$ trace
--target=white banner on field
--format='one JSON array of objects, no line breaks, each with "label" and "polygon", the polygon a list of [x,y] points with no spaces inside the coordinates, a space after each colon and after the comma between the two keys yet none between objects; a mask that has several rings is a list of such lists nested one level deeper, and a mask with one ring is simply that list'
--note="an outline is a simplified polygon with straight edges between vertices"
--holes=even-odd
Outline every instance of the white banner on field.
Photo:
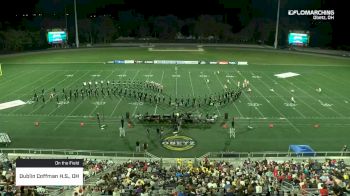
[{"label": "white banner on field", "polygon": [[274,76],[278,77],[279,78],[286,78],[298,76],[301,74],[291,72],[287,72],[285,73],[275,74]]},{"label": "white banner on field", "polygon": [[12,101],[3,103],[0,103],[0,110],[4,110],[5,109],[14,107],[26,104],[24,101],[20,100],[16,100]]}]

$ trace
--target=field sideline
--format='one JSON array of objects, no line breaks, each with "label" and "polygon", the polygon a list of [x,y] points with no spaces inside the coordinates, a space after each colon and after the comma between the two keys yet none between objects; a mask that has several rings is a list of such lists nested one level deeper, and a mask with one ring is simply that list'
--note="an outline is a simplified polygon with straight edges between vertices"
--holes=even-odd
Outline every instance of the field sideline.
[{"label": "field sideline", "polygon": [[[310,55],[304,55],[299,53],[279,52],[233,48],[204,48],[204,52],[165,52],[149,51],[145,48],[94,48],[90,49],[54,51],[0,56],[3,74],[0,78],[0,104],[18,99],[26,102],[32,99],[34,90],[41,92],[41,88],[49,93],[54,87],[58,91],[79,88],[84,82],[113,80],[128,81],[153,81],[164,85],[164,94],[174,97],[204,97],[210,94],[221,93],[229,80],[232,87],[247,78],[250,82],[252,93],[244,91],[239,99],[224,106],[210,106],[189,108],[169,106],[164,104],[139,103],[132,99],[119,96],[77,99],[65,104],[56,104],[55,100],[28,104],[8,109],[0,110],[0,132],[7,132],[13,141],[9,147],[28,148],[45,148],[93,150],[134,151],[136,140],[148,143],[150,152],[158,156],[175,157],[197,157],[211,151],[287,151],[290,144],[308,144],[317,151],[339,151],[345,143],[349,145],[350,131],[350,79],[350,58],[345,58]],[[188,151],[178,152],[168,150],[163,147],[153,125],[149,136],[145,131],[148,126],[133,119],[134,127],[127,129],[126,138],[120,138],[118,129],[121,116],[128,112],[132,115],[148,113],[167,114],[174,112],[199,112],[203,114],[219,114],[218,122],[207,128],[190,128],[181,131],[181,135],[189,136],[196,141],[196,146]],[[171,65],[136,64],[120,65],[102,63],[116,59],[152,60],[156,59],[175,60],[224,60],[249,61],[249,66],[225,65],[179,65],[177,70]],[[229,118],[236,117],[237,139],[229,139],[228,130],[221,127],[225,113],[229,113]],[[109,126],[103,131],[98,129],[96,119],[97,112],[103,115],[103,122]],[[293,72],[301,75],[283,79],[273,76],[277,73]],[[171,127],[166,127],[166,136],[172,135]],[[291,104],[290,98],[295,97],[296,105]],[[323,92],[318,93],[315,89],[321,87]],[[249,124],[254,129],[246,129]],[[35,122],[39,122],[39,126],[35,126]]]}]

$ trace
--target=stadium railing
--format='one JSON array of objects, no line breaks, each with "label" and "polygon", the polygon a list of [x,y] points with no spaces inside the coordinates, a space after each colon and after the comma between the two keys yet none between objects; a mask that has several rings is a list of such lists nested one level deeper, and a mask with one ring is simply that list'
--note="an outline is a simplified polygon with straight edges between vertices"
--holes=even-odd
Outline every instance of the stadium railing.
[{"label": "stadium railing", "polygon": [[157,158],[157,157],[147,152],[139,152],[117,151],[108,151],[86,150],[82,150],[60,149],[45,149],[23,148],[0,148],[0,153],[11,154],[28,154],[34,155],[32,154],[41,155],[54,155],[75,156],[87,156],[108,157],[126,157],[145,158]]},{"label": "stadium railing", "polygon": [[[143,158],[160,159],[160,158],[148,152],[117,151],[109,151],[87,150],[58,149],[47,149],[25,148],[0,148],[0,153],[9,154],[19,154],[38,155],[42,155],[73,156],[79,156],[110,157],[139,158]],[[345,158],[346,157],[350,158],[350,151],[321,151],[310,154],[310,152],[305,153],[283,152],[209,152],[197,158],[206,158],[204,157],[213,158],[269,158],[269,157],[273,158],[277,157],[281,158],[286,157],[341,157]],[[170,157],[162,157],[165,158],[172,158]]]},{"label": "stadium railing", "polygon": [[279,157],[350,157],[350,151],[342,152],[344,151],[322,151],[320,152],[314,152],[311,156],[310,152],[304,153],[283,152],[209,152],[202,156],[202,158],[206,157],[211,158],[265,158],[272,157],[270,158]]}]

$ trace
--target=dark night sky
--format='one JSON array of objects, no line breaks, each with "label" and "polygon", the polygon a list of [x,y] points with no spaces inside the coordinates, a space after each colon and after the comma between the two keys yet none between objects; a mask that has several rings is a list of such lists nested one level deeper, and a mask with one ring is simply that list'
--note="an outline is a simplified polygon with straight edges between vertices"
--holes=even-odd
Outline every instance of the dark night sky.
[{"label": "dark night sky", "polygon": [[[84,14],[95,13],[96,11],[110,13],[115,13],[121,10],[128,10],[132,9],[139,13],[146,15],[163,15],[172,14],[181,17],[187,17],[196,16],[202,14],[214,14],[229,13],[246,9],[251,6],[254,10],[260,11],[263,15],[267,16],[271,15],[275,16],[275,9],[277,5],[277,0],[208,0],[204,1],[174,0],[101,0],[77,0],[79,13]],[[66,6],[70,10],[73,0],[11,0],[0,6],[1,14],[7,18],[12,16],[16,13],[24,13],[41,11],[50,12],[63,13]],[[281,8],[292,9],[318,9],[322,8],[329,9],[336,9],[336,15],[342,15],[343,10],[346,11],[346,0],[281,0]]]},{"label": "dark night sky", "polygon": [[[77,0],[78,4],[78,10],[81,15],[98,12],[115,13],[121,10],[134,10],[147,16],[156,15],[165,15],[172,14],[181,17],[191,17],[203,14],[218,14],[245,6],[249,5],[251,1],[238,0],[231,4],[231,0],[210,0],[197,3],[191,2],[187,0],[149,0],[145,1],[135,0]],[[28,0],[24,1],[16,0],[7,1],[7,4],[0,7],[1,11],[1,15],[7,18],[12,17],[16,13],[38,12],[40,10],[46,12],[64,13],[65,4],[70,10],[73,0]]]},{"label": "dark night sky", "polygon": [[[234,26],[242,12],[247,12],[251,18],[260,17],[275,20],[276,14],[277,0],[206,0],[202,1],[176,0],[77,0],[79,16],[81,18],[87,17],[91,14],[110,14],[117,17],[119,11],[132,10],[145,16],[146,17],[172,14],[182,19],[187,18],[196,17],[202,14],[219,15],[225,15],[228,23]],[[335,9],[335,20],[330,22],[332,26],[332,36],[334,41],[339,41],[345,39],[345,42],[350,44],[349,33],[347,26],[349,17],[346,4],[348,0],[281,0],[281,17],[287,17],[287,9]],[[22,19],[14,16],[17,14],[30,13],[56,13],[56,15],[63,15],[66,8],[69,13],[72,13],[73,0],[12,0],[4,2],[0,7],[1,22],[8,21],[9,24]],[[296,16],[290,17],[290,20],[301,20]]]}]

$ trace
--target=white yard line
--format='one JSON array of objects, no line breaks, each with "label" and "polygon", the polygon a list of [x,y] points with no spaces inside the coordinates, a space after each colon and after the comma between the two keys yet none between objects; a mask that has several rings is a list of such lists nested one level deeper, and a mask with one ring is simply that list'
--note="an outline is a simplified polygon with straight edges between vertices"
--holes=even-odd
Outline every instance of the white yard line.
[{"label": "white yard line", "polygon": [[[233,103],[230,105],[235,108],[238,112],[241,118],[242,117],[243,117],[242,113],[240,112],[237,106]],[[215,74],[216,77],[219,82],[224,90],[226,91],[226,89],[225,89],[223,84],[220,80],[217,74]],[[226,72],[225,73],[226,75]]]},{"label": "white yard line", "polygon": [[191,77],[191,72],[188,72],[190,81],[191,88],[192,90],[192,94],[194,98],[195,96],[192,80]]},{"label": "white yard line", "polygon": [[2,82],[1,81],[0,87],[8,85],[6,84],[9,83],[13,81],[14,80],[18,80],[17,78],[23,77],[23,75],[30,74],[35,71],[33,70],[29,72],[24,71],[18,74],[17,74],[12,78],[5,79],[7,80]]},{"label": "white yard line", "polygon": [[[108,79],[109,77],[114,74],[115,70],[113,70],[108,76],[103,79],[103,81],[109,80]],[[89,116],[90,116],[96,111],[99,106],[99,105],[96,104],[96,107],[94,108],[93,109],[90,113]],[[104,100],[104,97],[102,97],[101,102],[105,101]],[[100,74],[102,71],[99,72],[99,73]],[[103,113],[102,115],[104,115]]]},{"label": "white yard line", "polygon": [[[113,113],[114,113],[118,106],[121,102],[122,101],[122,97],[120,97],[118,103],[117,103],[109,117],[112,117]],[[127,72],[126,69],[122,75],[126,75]]]},{"label": "white yard line", "polygon": [[[18,99],[25,97],[29,97],[27,96],[31,97],[34,95],[32,94],[16,94],[19,95]],[[23,105],[19,107],[18,107],[14,110],[13,110],[9,113],[14,113],[19,110],[28,105]],[[39,107],[35,109],[28,114],[30,114],[39,109],[40,108],[42,107]],[[56,79],[54,78],[56,77],[52,77],[52,78],[47,81],[50,81]],[[43,85],[41,85],[40,88],[37,89],[39,89],[43,88]],[[50,100],[48,100],[43,104],[45,104]]]},{"label": "white yard line", "polygon": [[[345,97],[345,96],[341,94],[336,91],[332,90],[332,88],[327,88],[326,91],[328,91],[335,95],[339,95],[336,97],[330,96],[325,93],[322,93],[322,96],[324,96],[328,98],[329,100],[336,101],[336,99],[342,99],[341,100],[342,103],[344,101],[346,104],[350,102],[350,98],[349,97]],[[308,81],[307,82],[308,83],[312,83],[316,85],[314,86],[318,86],[320,85],[315,82],[311,80],[310,80]],[[309,85],[307,85],[311,87],[309,88],[313,88]],[[307,83],[303,81],[302,81],[302,82]],[[339,100],[337,101],[341,102]]]},{"label": "white yard line", "polygon": [[[290,103],[290,101],[283,98],[283,96],[282,96],[275,91],[273,92],[277,95],[278,95],[279,98],[286,103]],[[265,86],[269,89],[273,88],[267,84],[260,78],[257,80],[260,80],[264,86]],[[294,110],[298,113],[304,118],[306,118],[306,116],[304,114],[294,107]],[[278,84],[280,85],[278,86],[282,88],[290,94],[293,95],[292,93],[282,85]],[[300,100],[300,102],[304,103],[304,105],[305,105],[311,109],[314,110],[313,108],[304,102],[305,101]],[[261,73],[265,75],[265,77],[273,81],[271,78],[269,78],[267,74],[263,73]],[[315,112],[324,117],[324,116],[317,111],[315,111]],[[255,75],[253,72],[252,73]]]},{"label": "white yard line", "polygon": [[[26,105],[27,104],[23,105],[19,107],[18,107],[14,110],[13,110],[9,113],[14,113],[19,110],[26,106]],[[41,108],[42,107],[37,107],[37,108],[33,110],[28,114],[31,114],[35,112],[37,110]],[[28,94],[23,94],[25,95],[20,95],[19,99],[20,98],[22,98],[29,95],[29,96],[33,96]],[[47,81],[50,81],[54,79],[56,78],[54,77],[52,77],[52,78]],[[47,101],[45,101],[44,105],[49,101],[48,99]],[[43,87],[43,85],[41,85],[39,89]]]},{"label": "white yard line", "polygon": [[[67,86],[69,87],[75,84],[76,84],[76,82],[80,80],[82,78],[86,76],[89,72],[88,70],[87,72],[77,79],[72,83],[69,85]],[[61,107],[64,105],[62,104],[60,105],[51,111],[49,114],[50,115],[55,112]],[[65,88],[67,87],[66,85]]]},{"label": "white yard line", "polygon": [[[54,130],[57,130],[60,125],[70,116],[71,116],[71,115],[82,103],[86,101],[87,100],[82,100],[68,115],[56,126]],[[88,72],[85,74],[83,75],[86,75],[88,73],[90,73]],[[80,76],[79,80],[81,78]],[[91,116],[91,115],[92,114],[88,115]],[[100,72],[102,72],[101,70]],[[110,75],[112,75],[111,73]]]},{"label": "white yard line", "polygon": [[[55,83],[55,85],[51,86],[48,88],[46,89],[50,89],[59,84],[63,82],[68,79],[68,77],[64,77],[66,78],[62,80],[58,83]],[[31,114],[35,112],[40,109],[43,105],[39,106],[41,107],[38,107],[30,112],[29,114]],[[46,104],[47,103],[53,99],[47,99],[44,103],[45,106]],[[75,83],[70,83],[72,84],[68,85],[68,87],[73,86],[71,85]],[[47,81],[50,81],[54,78],[51,79]],[[59,107],[62,106],[61,104]],[[80,76],[79,80],[81,78]],[[75,71],[74,74],[76,73]],[[75,81],[77,81],[76,79]],[[51,115],[51,112],[50,113]]]},{"label": "white yard line", "polygon": [[[164,75],[164,70],[163,70],[160,83],[162,86],[162,83]],[[157,112],[158,102],[155,107],[154,114],[158,113]],[[158,92],[158,97],[160,93],[161,92]],[[135,114],[134,112],[133,116]],[[163,86],[164,86],[164,85],[163,84]]]},{"label": "white yard line", "polygon": [[[175,96],[177,99],[177,95],[178,94],[177,90],[178,92],[177,87],[177,79],[178,77],[177,76],[175,77],[176,83],[176,96]],[[177,70],[177,69],[176,67],[175,74],[175,75],[178,75]]]},{"label": "white yard line", "polygon": [[317,72],[317,74],[327,79],[328,80],[333,80],[334,82],[334,84],[339,85],[345,85],[343,84],[349,81],[343,81],[345,80],[341,81],[339,81],[343,79],[341,78],[337,78],[340,80],[337,80],[333,78],[323,74],[324,73]]},{"label": "white yard line", "polygon": [[[307,95],[311,98],[318,102],[320,100],[312,96],[306,91],[296,86],[294,83],[288,82],[289,83],[293,86],[298,89],[302,92]],[[344,115],[342,114],[330,107],[327,107],[327,108],[337,114],[342,117],[344,117]],[[320,116],[325,116],[323,115],[319,112],[318,113],[322,115]],[[304,81],[303,83],[305,83]],[[305,85],[307,85],[306,83]]]},{"label": "white yard line", "polygon": [[[279,113],[281,117],[285,118],[285,119],[298,133],[302,133],[301,132],[288,118],[287,119],[285,115],[272,104],[269,102],[257,88],[255,88],[255,91],[259,93],[266,101],[266,102],[270,104],[272,108]],[[251,83],[250,85],[253,87],[253,86]]]},{"label": "white yard line", "polygon": [[136,105],[132,114],[132,116],[134,116],[137,110],[138,106],[139,105]]},{"label": "white yard line", "polygon": [[[206,81],[206,80],[203,76],[203,80],[207,87],[210,94],[212,93],[212,92],[207,82]],[[217,105],[215,105],[216,108],[219,115],[220,116],[221,116],[221,112],[219,110]],[[204,73],[204,72],[203,71],[203,73]]]},{"label": "white yard line", "polygon": [[[55,112],[61,107],[64,105],[62,104],[59,105],[53,110],[48,114],[49,116],[53,114]],[[82,101],[83,101],[83,100],[82,99]]]},{"label": "white yard line", "polygon": [[[158,113],[157,112],[158,105],[157,103],[155,107],[154,114]],[[136,111],[132,114],[134,115]]]},{"label": "white yard line", "polygon": [[[190,81],[191,88],[192,92],[192,96],[195,97],[195,95],[192,81],[191,72],[188,72]],[[196,111],[198,114],[198,107],[196,104],[195,108],[196,106]]]},{"label": "white yard line", "polygon": [[[337,97],[342,97],[344,99],[349,100],[349,97],[345,97],[345,96],[340,94],[336,91],[332,90],[331,88],[327,88],[327,92],[328,91],[332,92],[332,94],[336,94],[339,96]],[[331,79],[335,81],[337,81],[332,78],[327,79],[329,78],[328,77],[323,75],[324,74],[317,73],[320,75],[324,77],[328,80]],[[316,85],[317,86],[321,85],[319,84],[318,84],[311,80],[307,81],[310,82]],[[328,97],[330,97],[329,95]],[[331,98],[333,98],[332,96]]]},{"label": "white yard line", "polygon": [[74,108],[69,114],[65,116],[63,120],[61,121],[60,122],[54,129],[55,132],[62,124],[75,110],[79,108],[79,106],[86,100],[83,100],[75,107]]},{"label": "white yard line", "polygon": [[120,98],[118,102],[114,108],[111,114],[110,113],[110,117],[113,117],[113,114],[122,100],[122,98]]},{"label": "white yard line", "polygon": [[[132,116],[134,116],[138,108],[139,104],[136,104],[136,105],[132,114]],[[152,74],[152,70],[147,74],[150,75]],[[148,82],[149,81],[149,77],[147,77],[146,81]],[[145,89],[146,88],[144,88],[143,93]]]},{"label": "white yard line", "polygon": [[[301,131],[286,117],[286,115],[285,117],[283,113],[276,108],[273,104],[269,103],[282,117],[284,117],[287,122],[299,133],[301,133]],[[257,88],[256,90],[257,92],[262,95],[262,94]],[[267,100],[265,97],[264,99],[267,101]]]},{"label": "white yard line", "polygon": [[[242,89],[242,91],[244,95],[248,100],[250,103],[253,103],[251,99],[250,95],[248,96]],[[256,109],[261,117],[265,117],[265,115],[260,111],[258,107],[254,106],[255,109]],[[235,72],[236,72],[240,75],[242,79],[246,79],[247,78],[243,76],[240,71],[238,71],[235,69],[234,68]],[[269,103],[269,102],[266,98],[265,100]],[[253,106],[247,106],[249,107],[253,107]]]},{"label": "white yard line", "polygon": [[[309,85],[309,82],[311,82],[315,84],[316,86],[320,84],[317,84],[311,80],[307,82],[305,82],[302,80],[295,78],[296,80],[300,81],[306,85],[304,86],[309,86],[310,89],[314,89]],[[345,98],[345,100],[350,99],[343,96],[338,93],[337,93],[330,88],[327,88],[327,91],[330,91],[334,93],[335,94],[341,95],[339,96]],[[335,98],[331,97],[326,94],[322,94],[322,96],[327,97],[327,99],[332,100],[330,101],[335,101]],[[339,112],[333,109],[334,112],[338,113],[338,115],[340,115],[344,116],[344,114],[342,114]],[[311,97],[315,99],[317,98]],[[309,96],[311,96],[310,93]],[[337,98],[339,98],[338,96]]]},{"label": "white yard line", "polygon": [[[305,102],[304,103],[303,99],[299,99],[298,101],[302,102],[302,103],[315,112],[319,115],[323,117],[326,117],[321,113]],[[287,92],[289,93],[287,94],[293,95],[289,90],[282,85],[280,85],[278,86],[282,88]],[[269,74],[261,73],[263,74],[272,81],[274,80],[272,78],[267,75]],[[287,80],[283,80],[286,82],[290,84],[291,84],[297,88],[299,87],[297,87],[290,82],[287,81]],[[296,109],[297,112],[303,114],[300,112]],[[268,88],[272,88],[271,87],[267,85]],[[304,117],[305,119],[305,115],[301,115]],[[275,94],[279,94],[277,93],[275,92]],[[280,96],[281,98],[282,100],[282,96]]]},{"label": "white yard line", "polygon": [[[123,99],[123,97],[121,97],[119,101],[115,107],[114,108],[111,114],[110,113],[110,117],[113,117],[113,115],[118,106]],[[132,79],[132,83],[134,81],[136,77],[139,73],[140,72],[138,69],[137,71],[133,78]]]},{"label": "white yard line", "polygon": [[26,84],[27,85],[24,85],[20,88],[10,92],[10,93],[5,94],[5,96],[0,98],[3,99],[4,99],[10,95],[14,94],[14,93],[19,91],[24,88],[27,88],[28,86],[30,87],[31,85],[36,83],[40,80],[42,80],[42,79],[47,77],[56,72],[52,71],[51,72],[31,82]]}]

